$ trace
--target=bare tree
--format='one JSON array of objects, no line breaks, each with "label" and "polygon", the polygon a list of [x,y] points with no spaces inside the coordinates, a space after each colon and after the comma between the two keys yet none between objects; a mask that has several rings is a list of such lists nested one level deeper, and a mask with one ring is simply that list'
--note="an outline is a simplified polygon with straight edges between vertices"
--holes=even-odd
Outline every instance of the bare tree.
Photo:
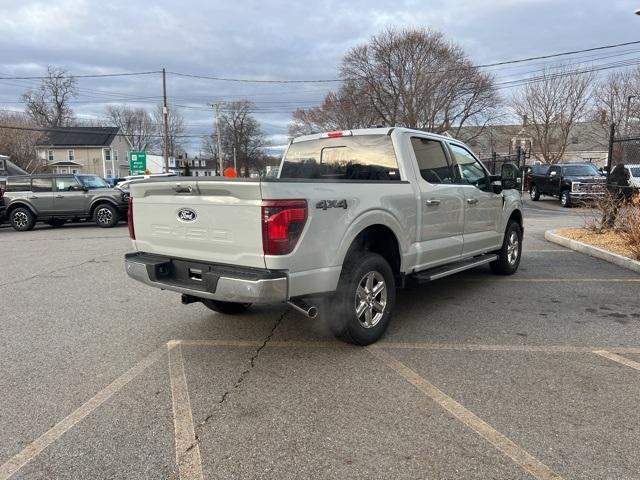
[{"label": "bare tree", "polygon": [[372,109],[368,103],[359,99],[354,85],[348,82],[335,92],[329,92],[320,106],[307,109],[298,109],[293,114],[293,120],[289,127],[289,135],[296,136],[332,130],[340,130],[370,127],[381,121],[376,111]]},{"label": "bare tree", "polygon": [[483,125],[494,116],[499,100],[492,76],[477,69],[459,46],[446,40],[442,33],[429,29],[390,29],[371,38],[368,43],[354,48],[344,56],[340,69],[340,76],[350,85],[349,91],[376,113],[380,122],[390,126],[402,126],[427,130],[439,133],[449,131],[456,135],[462,127],[472,124]]},{"label": "bare tree", "polygon": [[[252,114],[254,106],[251,102],[244,100],[224,104],[220,117],[220,128],[221,140],[225,157],[231,160],[235,151],[238,165],[242,167],[245,176],[248,177],[251,168],[261,168],[262,150],[267,144],[266,138],[260,128],[259,124]],[[217,131],[210,136],[209,143],[215,145]]]},{"label": "bare tree", "polygon": [[41,162],[37,159],[35,147],[42,135],[42,132],[37,131],[37,126],[23,112],[0,112],[0,124],[6,127],[0,127],[0,152],[4,155],[8,155],[12,161],[22,168],[30,172],[37,172],[41,166]]},{"label": "bare tree", "polygon": [[589,73],[577,73],[567,67],[557,69],[545,69],[539,80],[529,83],[519,91],[514,94],[511,100],[511,105],[516,114],[523,119],[527,119],[529,133],[533,138],[532,152],[537,159],[547,164],[556,164],[562,159],[568,144],[571,131],[576,122],[584,118],[587,112],[595,74]]},{"label": "bare tree", "polygon": [[106,120],[112,125],[120,128],[121,133],[129,139],[135,151],[144,151],[151,150],[159,144],[158,129],[148,111],[142,108],[132,108],[128,106],[112,106],[107,107],[105,113]]},{"label": "bare tree", "polygon": [[71,125],[74,121],[73,112],[69,103],[77,94],[77,80],[62,68],[48,66],[46,76],[38,87],[28,91],[22,95],[22,99],[26,104],[26,111],[37,125],[44,127],[63,127]]},{"label": "bare tree", "polygon": [[615,123],[619,134],[626,134],[640,130],[640,103],[631,99],[640,99],[640,67],[633,70],[610,72],[606,78],[600,82],[594,92],[595,103],[594,120],[602,125],[602,132],[603,139],[608,139],[610,124]]},{"label": "bare tree", "polygon": [[[168,118],[168,155],[171,157],[176,157],[184,152],[181,142],[181,137],[185,132],[184,118],[181,113],[173,109],[169,109]],[[156,149],[160,152],[163,152],[163,140],[164,136],[163,121],[163,106],[160,104],[153,113],[152,119],[156,127],[155,138],[158,139],[158,143],[151,146]]]}]

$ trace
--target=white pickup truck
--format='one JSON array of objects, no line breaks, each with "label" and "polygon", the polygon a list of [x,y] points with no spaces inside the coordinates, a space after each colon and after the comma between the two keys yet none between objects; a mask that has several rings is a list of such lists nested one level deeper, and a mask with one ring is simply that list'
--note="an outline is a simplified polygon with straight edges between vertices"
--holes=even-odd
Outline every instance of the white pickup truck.
[{"label": "white pickup truck", "polygon": [[374,128],[309,135],[292,140],[279,167],[279,178],[243,179],[180,177],[152,179],[131,184],[129,227],[135,252],[125,255],[127,275],[150,286],[182,293],[182,303],[201,302],[213,310],[228,314],[240,312],[253,303],[287,303],[311,318],[320,312],[337,336],[362,346],[374,342],[384,333],[394,308],[397,288],[409,280],[430,281],[487,263],[497,274],[513,274],[518,268],[522,250],[523,224],[521,196],[516,189],[518,172],[514,165],[504,165],[500,176],[492,176],[464,144],[453,139],[407,128]]}]

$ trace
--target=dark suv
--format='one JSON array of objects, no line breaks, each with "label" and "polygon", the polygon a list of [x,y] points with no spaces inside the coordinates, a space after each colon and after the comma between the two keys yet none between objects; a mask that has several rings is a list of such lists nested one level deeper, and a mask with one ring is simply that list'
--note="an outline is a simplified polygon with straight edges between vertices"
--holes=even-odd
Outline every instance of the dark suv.
[{"label": "dark suv", "polygon": [[121,218],[126,218],[128,194],[118,189],[110,188],[106,181],[97,175],[71,174],[44,174],[42,175],[29,175],[8,177],[4,194],[4,202],[7,217],[15,230],[20,231],[31,230],[37,221],[42,221],[54,226],[59,226],[68,221],[91,219],[100,227],[114,227]]}]

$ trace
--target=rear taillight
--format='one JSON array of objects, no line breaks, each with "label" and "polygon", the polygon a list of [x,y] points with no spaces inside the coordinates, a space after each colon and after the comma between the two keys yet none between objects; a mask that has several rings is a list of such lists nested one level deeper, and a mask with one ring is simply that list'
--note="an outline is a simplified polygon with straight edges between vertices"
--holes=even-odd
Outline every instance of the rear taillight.
[{"label": "rear taillight", "polygon": [[306,200],[263,200],[262,205],[262,220],[263,248],[265,255],[285,255],[291,253],[299,239],[306,222],[308,209]]},{"label": "rear taillight", "polygon": [[129,234],[131,239],[136,240],[135,231],[133,220],[133,198],[129,196],[128,203],[128,207],[127,218]]}]

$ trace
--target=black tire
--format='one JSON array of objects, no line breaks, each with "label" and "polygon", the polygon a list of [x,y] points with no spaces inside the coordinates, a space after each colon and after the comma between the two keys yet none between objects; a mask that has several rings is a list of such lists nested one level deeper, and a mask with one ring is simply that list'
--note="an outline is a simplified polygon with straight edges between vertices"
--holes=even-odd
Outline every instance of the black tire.
[{"label": "black tire", "polygon": [[[348,342],[358,345],[368,345],[376,341],[384,334],[391,319],[396,297],[395,279],[392,269],[385,258],[375,253],[359,251],[350,254],[343,266],[336,294],[330,301],[330,305],[325,310],[326,319],[331,329],[336,336]],[[375,293],[375,288],[382,283],[382,289]],[[357,308],[363,308],[361,315],[357,316]],[[358,307],[355,302],[365,306]]]},{"label": "black tire", "polygon": [[93,215],[93,219],[97,226],[104,228],[109,228],[113,227],[118,224],[119,218],[119,213],[117,209],[112,205],[107,203],[103,203],[95,207]]},{"label": "black tire", "polygon": [[47,221],[47,224],[54,228],[56,228],[60,227],[66,223],[67,222],[63,219],[54,218]]},{"label": "black tire", "polygon": [[[506,227],[502,248],[497,252],[499,256],[497,260],[489,264],[493,273],[503,275],[510,275],[515,273],[518,269],[522,254],[522,230],[519,224],[514,221],[510,221]],[[515,257],[512,256],[515,252]],[[514,238],[516,243],[514,244]]]},{"label": "black tire", "polygon": [[209,309],[219,313],[227,314],[231,315],[241,313],[245,311],[250,307],[251,303],[240,303],[219,301],[210,299],[203,299],[202,302]]},{"label": "black tire", "polygon": [[565,189],[564,191],[563,189],[560,195],[560,203],[562,207],[566,208],[570,208],[572,205],[572,200],[571,195],[569,190]]},{"label": "black tire", "polygon": [[532,185],[529,192],[531,200],[534,201],[538,201],[540,198],[540,193],[537,186],[536,185]]},{"label": "black tire", "polygon": [[18,207],[13,209],[9,215],[10,222],[13,228],[17,231],[28,231],[33,229],[35,225],[36,221],[36,217],[28,208],[22,207]]}]

